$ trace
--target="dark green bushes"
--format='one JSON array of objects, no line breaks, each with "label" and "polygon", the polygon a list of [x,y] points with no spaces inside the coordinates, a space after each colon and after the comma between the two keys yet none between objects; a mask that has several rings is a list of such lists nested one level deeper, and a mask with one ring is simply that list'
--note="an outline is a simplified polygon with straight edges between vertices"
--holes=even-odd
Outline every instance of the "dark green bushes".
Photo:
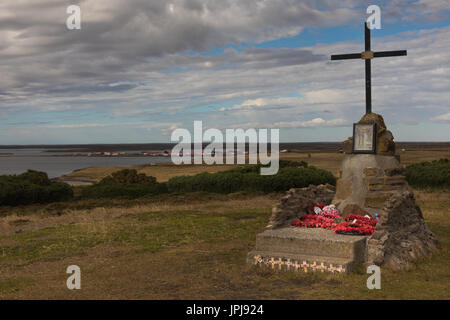
[{"label": "dark green bushes", "polygon": [[405,168],[405,174],[410,185],[416,188],[437,188],[441,189],[446,188],[450,188],[450,163],[449,159],[442,159],[429,162],[423,162],[415,164],[410,165]]},{"label": "dark green bushes", "polygon": [[208,173],[204,173],[193,176],[185,176],[175,177],[169,180],[167,184],[169,192],[175,192],[179,193],[186,192],[201,192],[230,193],[242,191],[261,191],[266,193],[287,191],[291,188],[307,187],[311,184],[316,185],[328,183],[335,185],[337,180],[330,172],[312,167],[298,167],[296,163],[294,167],[285,166],[280,168],[278,174],[270,176],[264,176],[260,175],[260,166],[249,166],[216,173],[212,174]]},{"label": "dark green bushes", "polygon": [[165,183],[158,183],[154,177],[143,174],[138,174],[136,170],[132,169],[125,169],[114,173],[110,176],[103,179],[97,184],[90,186],[84,188],[82,192],[82,198],[98,199],[101,198],[120,198],[133,199],[142,197],[148,195],[155,195],[169,192]]},{"label": "dark green bushes", "polygon": [[26,205],[36,203],[45,203],[62,201],[66,201],[73,198],[73,190],[68,184],[64,183],[50,181],[46,173],[29,170],[29,171],[20,175],[8,175],[0,176],[0,205],[8,205],[12,206],[21,205]]},{"label": "dark green bushes", "polygon": [[119,171],[112,173],[112,175],[107,177],[103,179],[98,183],[103,184],[108,184],[106,185],[117,184],[127,185],[130,184],[152,184],[156,183],[156,177],[148,176],[144,174],[138,174],[136,170],[132,169],[124,169]]},{"label": "dark green bushes", "polygon": [[112,184],[98,184],[86,187],[83,189],[81,197],[89,199],[114,198],[134,199],[149,195],[155,195],[165,193],[167,193],[167,186],[163,183],[155,183],[153,184],[130,184],[126,185]]},{"label": "dark green bushes", "polygon": [[175,193],[204,192],[228,194],[243,191],[265,192],[266,193],[284,191],[294,187],[305,187],[313,184],[336,183],[336,179],[330,172],[312,167],[308,167],[307,162],[281,161],[279,174],[272,176],[260,176],[261,165],[245,166],[214,174],[204,173],[193,176],[181,176],[170,179],[168,183],[158,183],[154,177],[149,177],[142,174],[137,174],[137,170],[123,170],[115,173],[94,185],[83,188],[81,197],[94,199],[105,198],[123,198],[132,199],[150,195],[157,195],[170,192]]}]

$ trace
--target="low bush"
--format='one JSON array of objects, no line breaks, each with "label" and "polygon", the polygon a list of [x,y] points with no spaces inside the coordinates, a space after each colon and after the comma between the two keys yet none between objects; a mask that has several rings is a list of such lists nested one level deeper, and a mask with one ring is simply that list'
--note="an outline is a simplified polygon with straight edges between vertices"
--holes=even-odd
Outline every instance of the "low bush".
[{"label": "low bush", "polygon": [[119,171],[112,173],[112,175],[105,178],[100,181],[99,184],[120,184],[124,185],[129,184],[151,184],[156,183],[156,177],[148,176],[144,174],[138,174],[135,169],[124,169]]},{"label": "low bush", "polygon": [[110,199],[115,198],[134,199],[142,197],[148,195],[156,195],[168,192],[166,184],[162,183],[153,183],[151,184],[129,184],[125,185],[115,184],[97,184],[90,186],[84,188],[81,195],[81,198],[90,199],[98,199],[105,198]]},{"label": "low bush", "polygon": [[0,205],[11,205],[9,206],[26,205],[36,203],[46,203],[62,201],[66,201],[73,198],[73,190],[68,184],[59,182],[50,182],[46,173],[29,170],[29,171],[20,175],[6,175],[0,176]]},{"label": "low bush", "polygon": [[293,166],[287,166],[281,167],[277,175],[267,176],[260,175],[260,165],[242,167],[212,174],[208,173],[204,173],[193,176],[183,176],[171,178],[167,184],[168,192],[199,192],[230,193],[242,191],[258,191],[266,193],[285,191],[291,188],[297,188],[306,187],[312,184],[316,185],[328,183],[334,185],[336,184],[336,179],[330,172],[305,165],[298,167],[298,162]]},{"label": "low bush", "polygon": [[419,188],[429,188],[446,189],[450,188],[450,163],[449,159],[442,159],[429,162],[423,162],[410,165],[405,168],[405,174],[407,178],[408,182],[412,187]]},{"label": "low bush", "polygon": [[138,174],[136,170],[132,169],[123,169],[125,170],[118,171],[100,181],[99,183],[83,188],[81,195],[82,198],[90,199],[115,198],[136,199],[148,195],[156,195],[168,192],[166,184],[162,183],[158,183],[155,177],[144,175],[146,174]]}]

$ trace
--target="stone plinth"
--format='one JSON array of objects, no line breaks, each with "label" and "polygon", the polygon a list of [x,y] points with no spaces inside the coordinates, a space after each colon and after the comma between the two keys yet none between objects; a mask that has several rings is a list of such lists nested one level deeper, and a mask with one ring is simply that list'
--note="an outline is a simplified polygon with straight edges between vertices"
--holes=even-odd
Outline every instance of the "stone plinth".
[{"label": "stone plinth", "polygon": [[248,254],[247,260],[248,264],[263,266],[279,270],[315,271],[330,272],[350,272],[360,264],[366,262],[366,241],[367,237],[361,236],[347,236],[333,233],[331,230],[319,229],[303,229],[291,227],[286,227],[274,230],[267,230],[257,236],[255,249]]}]

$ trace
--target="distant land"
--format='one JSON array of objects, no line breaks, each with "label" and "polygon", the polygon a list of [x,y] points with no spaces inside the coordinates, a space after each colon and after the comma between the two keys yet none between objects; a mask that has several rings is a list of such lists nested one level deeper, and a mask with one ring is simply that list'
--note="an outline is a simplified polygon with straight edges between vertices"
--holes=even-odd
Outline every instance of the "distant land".
[{"label": "distant land", "polygon": [[[0,149],[48,149],[48,151],[57,152],[96,152],[130,150],[134,150],[138,151],[143,150],[158,150],[162,151],[165,150],[170,151],[177,143],[149,143],[147,144],[78,144],[56,145],[0,145]],[[284,150],[304,152],[339,152],[341,148],[341,142],[288,142],[284,143],[280,143],[280,150]],[[450,148],[450,141],[448,142],[396,142],[396,146],[398,150],[404,149],[409,150],[438,150]],[[210,143],[203,143],[204,147]]]}]

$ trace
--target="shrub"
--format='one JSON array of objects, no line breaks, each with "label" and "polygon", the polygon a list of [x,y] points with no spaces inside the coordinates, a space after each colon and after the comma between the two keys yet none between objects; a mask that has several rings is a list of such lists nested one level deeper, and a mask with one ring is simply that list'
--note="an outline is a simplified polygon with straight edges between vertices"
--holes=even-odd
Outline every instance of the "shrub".
[{"label": "shrub", "polygon": [[208,173],[204,173],[193,176],[183,176],[171,178],[167,184],[169,192],[175,192],[179,193],[186,192],[199,192],[232,193],[242,191],[261,191],[267,193],[285,191],[294,188],[306,187],[311,184],[316,185],[328,183],[335,185],[337,180],[330,172],[305,165],[299,168],[296,163],[294,167],[286,166],[280,169],[276,175],[270,176],[264,176],[260,175],[260,165],[242,167],[212,174]]},{"label": "shrub", "polygon": [[99,199],[104,198],[108,199],[115,198],[134,199],[142,197],[148,195],[156,195],[166,193],[168,192],[166,184],[162,183],[154,183],[150,184],[130,184],[126,185],[114,184],[96,184],[91,186],[85,187],[82,191],[81,198],[94,199]]},{"label": "shrub", "polygon": [[119,171],[112,173],[112,175],[107,177],[103,179],[98,183],[103,184],[115,184],[113,183],[122,184],[149,184],[156,183],[156,177],[148,176],[144,174],[138,174],[135,169],[124,169]]},{"label": "shrub", "polygon": [[423,162],[410,165],[405,168],[405,174],[410,185],[416,188],[450,188],[450,163],[449,159],[442,159],[429,162]]},{"label": "shrub", "polygon": [[162,183],[158,183],[155,177],[144,175],[146,174],[138,174],[136,170],[132,169],[125,169],[113,173],[112,175],[103,179],[97,184],[83,188],[81,196],[83,198],[97,199],[104,198],[120,198],[133,199],[149,195],[156,195],[168,192],[166,184]]},{"label": "shrub", "polygon": [[0,205],[9,205],[13,206],[20,205],[26,205],[36,203],[45,203],[62,201],[66,201],[73,198],[73,190],[68,184],[59,182],[50,182],[46,173],[29,170],[29,171],[20,175],[6,175],[0,176]]},{"label": "shrub", "polygon": [[17,176],[17,179],[22,180],[24,180],[34,184],[41,185],[50,185],[51,183],[50,179],[49,179],[47,174],[45,172],[41,172],[32,170],[28,170],[28,171]]}]

